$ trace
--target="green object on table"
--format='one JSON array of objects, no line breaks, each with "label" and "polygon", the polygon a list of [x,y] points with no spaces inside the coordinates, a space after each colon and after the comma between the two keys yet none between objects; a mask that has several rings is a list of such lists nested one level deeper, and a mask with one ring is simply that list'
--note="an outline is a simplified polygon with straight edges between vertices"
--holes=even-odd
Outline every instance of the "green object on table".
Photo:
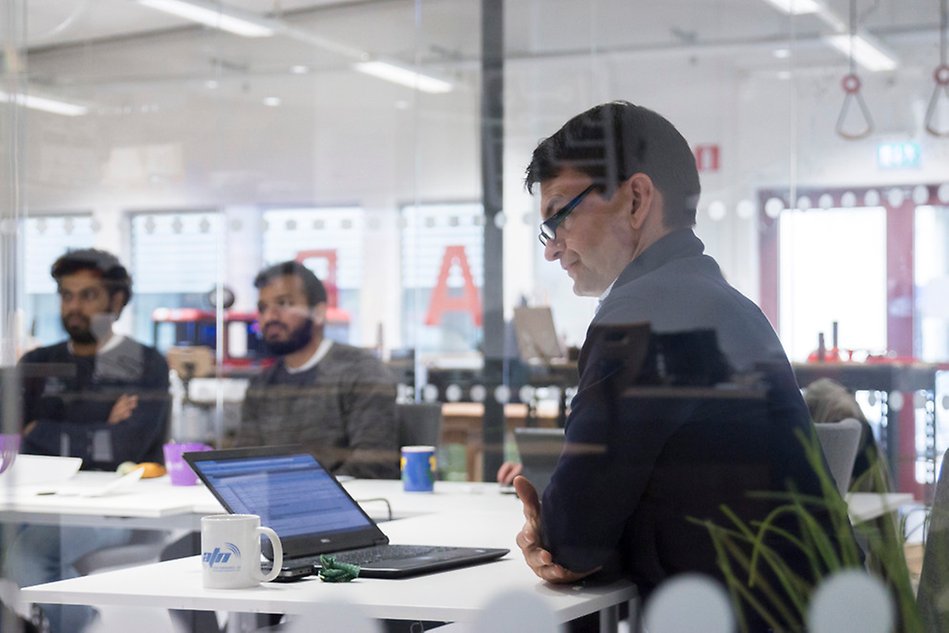
[{"label": "green object on table", "polygon": [[348,582],[358,577],[360,570],[359,565],[337,562],[334,556],[320,555],[320,562],[321,567],[318,574],[321,579],[326,582]]}]

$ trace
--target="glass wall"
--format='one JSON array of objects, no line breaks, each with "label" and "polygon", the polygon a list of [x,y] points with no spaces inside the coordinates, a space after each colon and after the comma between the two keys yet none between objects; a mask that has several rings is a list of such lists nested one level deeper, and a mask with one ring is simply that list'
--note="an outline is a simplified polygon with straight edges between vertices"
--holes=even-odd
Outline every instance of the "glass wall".
[{"label": "glass wall", "polygon": [[[520,0],[496,3],[467,0],[212,0],[210,24],[133,0],[0,0],[0,357],[4,380],[3,432],[16,435],[27,421],[15,407],[16,367],[26,352],[67,340],[51,263],[68,251],[93,247],[114,253],[132,275],[132,296],[112,330],[156,349],[171,361],[168,439],[202,441],[222,448],[233,444],[248,381],[268,367],[254,277],[265,266],[296,259],[322,278],[327,292],[326,337],[367,350],[389,367],[401,402],[444,403],[441,478],[491,480],[503,457],[516,458],[509,430],[518,425],[561,426],[576,384],[576,351],[583,343],[598,300],[576,296],[560,265],[547,262],[538,240],[539,204],[523,187],[523,172],[535,145],[573,115],[604,101],[623,99],[650,107],[672,120],[692,146],[703,182],[696,231],[730,283],[765,311],[796,367],[818,365],[858,395],[901,490],[929,499],[944,449],[949,401],[943,369],[949,367],[949,222],[949,99],[932,77],[940,61],[940,4],[928,0],[824,1],[812,12],[799,0],[783,11],[776,0],[667,0],[650,4],[620,0]],[[552,319],[530,326],[559,340],[562,359],[519,347],[513,312],[522,307],[550,307]],[[880,49],[874,57],[848,54],[847,43],[865,37]],[[482,38],[486,25],[504,26],[495,50]],[[887,380],[866,377],[866,368],[888,368]]]}]

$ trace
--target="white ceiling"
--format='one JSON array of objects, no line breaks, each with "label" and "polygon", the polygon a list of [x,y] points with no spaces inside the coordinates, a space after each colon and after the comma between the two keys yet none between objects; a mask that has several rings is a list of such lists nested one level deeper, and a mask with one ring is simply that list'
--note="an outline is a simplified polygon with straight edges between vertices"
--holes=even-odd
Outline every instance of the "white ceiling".
[{"label": "white ceiling", "polygon": [[[480,1],[471,0],[228,0],[220,4],[281,21],[293,34],[251,39],[212,30],[143,6],[132,0],[0,0],[22,7],[29,82],[50,92],[79,92],[93,87],[97,97],[150,86],[167,91],[168,85],[201,86],[209,81],[252,80],[288,80],[294,66],[307,66],[310,77],[348,72],[352,59],[318,43],[302,41],[308,37],[352,47],[375,56],[387,56],[455,75],[476,74],[480,63]],[[789,17],[762,0],[507,0],[505,10],[505,57],[512,65],[526,61],[605,58],[640,61],[646,70],[653,60],[671,59],[712,64],[739,72],[777,71],[792,66],[800,72],[846,66],[846,60],[820,39],[833,30],[826,21],[812,16]],[[939,63],[939,2],[932,0],[860,0],[856,6],[860,25],[897,53],[902,69],[911,68],[929,73]],[[846,24],[851,0],[825,0],[829,8]],[[773,56],[775,50],[791,45],[792,61]],[[306,87],[311,92],[316,88],[311,80]]]}]

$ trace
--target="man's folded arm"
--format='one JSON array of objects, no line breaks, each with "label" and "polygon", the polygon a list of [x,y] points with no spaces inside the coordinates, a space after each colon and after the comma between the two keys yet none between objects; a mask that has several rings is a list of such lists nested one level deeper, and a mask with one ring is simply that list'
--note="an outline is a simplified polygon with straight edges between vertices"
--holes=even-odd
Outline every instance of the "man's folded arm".
[{"label": "man's folded arm", "polygon": [[544,545],[552,554],[555,562],[573,571],[580,572],[600,567],[610,567],[615,559],[620,540],[631,516],[635,512],[652,474],[654,464],[675,424],[656,413],[656,408],[633,400],[623,399],[606,376],[600,372],[594,354],[573,404],[565,435],[565,447],[549,485],[545,491],[541,508]]}]

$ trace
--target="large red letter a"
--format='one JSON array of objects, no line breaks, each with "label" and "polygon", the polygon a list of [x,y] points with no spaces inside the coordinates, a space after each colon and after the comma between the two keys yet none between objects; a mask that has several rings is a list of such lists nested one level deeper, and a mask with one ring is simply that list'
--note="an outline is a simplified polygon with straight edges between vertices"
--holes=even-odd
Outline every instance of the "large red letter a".
[{"label": "large red letter a", "polygon": [[[438,278],[424,322],[427,325],[436,325],[440,323],[445,312],[461,311],[470,313],[476,326],[482,326],[482,312],[478,290],[475,286],[463,245],[452,245],[446,247],[443,257]],[[452,264],[456,264],[460,267],[464,282],[461,296],[450,296],[447,283]]]}]

